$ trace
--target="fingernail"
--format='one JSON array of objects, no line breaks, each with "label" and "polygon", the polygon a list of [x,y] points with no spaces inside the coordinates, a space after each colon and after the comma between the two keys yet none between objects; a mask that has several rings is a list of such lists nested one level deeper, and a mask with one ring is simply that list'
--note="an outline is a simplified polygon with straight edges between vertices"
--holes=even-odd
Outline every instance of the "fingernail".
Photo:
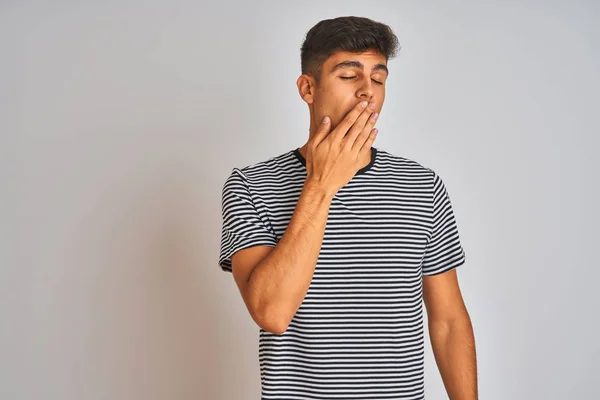
[{"label": "fingernail", "polygon": [[327,115],[325,118],[324,116],[323,123],[327,124],[328,122],[329,124],[329,118]]},{"label": "fingernail", "polygon": [[379,114],[380,113],[374,113],[372,116],[372,117],[374,120],[378,118]]},{"label": "fingernail", "polygon": [[361,105],[363,108],[367,106],[368,102],[367,101],[363,101],[361,104]]},{"label": "fingernail", "polygon": [[373,110],[374,108],[375,110],[375,103],[370,103],[369,108]]}]

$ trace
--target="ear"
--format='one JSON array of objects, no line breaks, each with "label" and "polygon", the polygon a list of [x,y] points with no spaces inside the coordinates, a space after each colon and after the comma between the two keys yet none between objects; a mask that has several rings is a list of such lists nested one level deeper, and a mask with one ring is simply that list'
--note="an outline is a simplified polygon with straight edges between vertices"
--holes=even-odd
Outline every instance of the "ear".
[{"label": "ear", "polygon": [[312,104],[314,100],[314,92],[316,85],[314,78],[311,76],[306,74],[302,74],[297,80],[297,85],[300,96],[308,105]]}]

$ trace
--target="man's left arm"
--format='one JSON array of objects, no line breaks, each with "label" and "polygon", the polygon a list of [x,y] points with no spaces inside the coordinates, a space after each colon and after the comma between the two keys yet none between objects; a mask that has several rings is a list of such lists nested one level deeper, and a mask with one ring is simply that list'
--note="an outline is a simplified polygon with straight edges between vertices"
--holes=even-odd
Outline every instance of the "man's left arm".
[{"label": "man's left arm", "polygon": [[423,297],[428,317],[428,329],[435,359],[448,395],[450,400],[478,400],[476,353],[473,330],[470,318],[464,303],[457,279],[456,267],[446,272],[435,275],[423,276]]}]

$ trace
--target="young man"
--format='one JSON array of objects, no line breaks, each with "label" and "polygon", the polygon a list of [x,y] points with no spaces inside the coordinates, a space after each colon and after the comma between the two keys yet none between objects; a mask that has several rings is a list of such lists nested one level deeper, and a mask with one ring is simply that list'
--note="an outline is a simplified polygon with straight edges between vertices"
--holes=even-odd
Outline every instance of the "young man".
[{"label": "young man", "polygon": [[449,196],[438,173],[418,163],[372,146],[376,135],[375,123],[384,103],[388,60],[397,54],[398,40],[388,26],[363,17],[343,17],[319,22],[308,32],[301,50],[302,74],[297,81],[299,94],[309,107],[310,133],[306,145],[244,168],[234,168],[223,186],[222,201],[223,224],[219,264],[223,271],[231,271],[250,315],[259,326],[259,356],[263,399],[424,399],[424,340],[422,302],[427,308],[428,326],[435,358],[450,399],[477,399],[475,347],[472,326],[457,283],[456,268],[465,261]]}]

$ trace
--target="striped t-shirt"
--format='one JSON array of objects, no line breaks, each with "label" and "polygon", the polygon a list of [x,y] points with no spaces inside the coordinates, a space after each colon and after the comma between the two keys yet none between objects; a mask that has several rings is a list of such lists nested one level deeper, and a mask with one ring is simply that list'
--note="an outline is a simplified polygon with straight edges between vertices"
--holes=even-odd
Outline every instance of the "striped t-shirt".
[{"label": "striped t-shirt", "polygon": [[[409,159],[372,147],[371,162],[359,171],[332,199],[322,245],[311,283],[304,300],[284,333],[274,334],[259,328],[259,357],[262,400],[399,399],[424,399],[424,350],[422,276],[442,273],[465,263],[465,257],[448,193],[440,176],[431,169]],[[298,148],[243,168],[234,168],[224,184],[222,194],[222,232],[219,265],[223,271],[231,272],[231,256],[238,250],[258,245],[276,246],[289,224],[306,179],[306,161]]]}]

